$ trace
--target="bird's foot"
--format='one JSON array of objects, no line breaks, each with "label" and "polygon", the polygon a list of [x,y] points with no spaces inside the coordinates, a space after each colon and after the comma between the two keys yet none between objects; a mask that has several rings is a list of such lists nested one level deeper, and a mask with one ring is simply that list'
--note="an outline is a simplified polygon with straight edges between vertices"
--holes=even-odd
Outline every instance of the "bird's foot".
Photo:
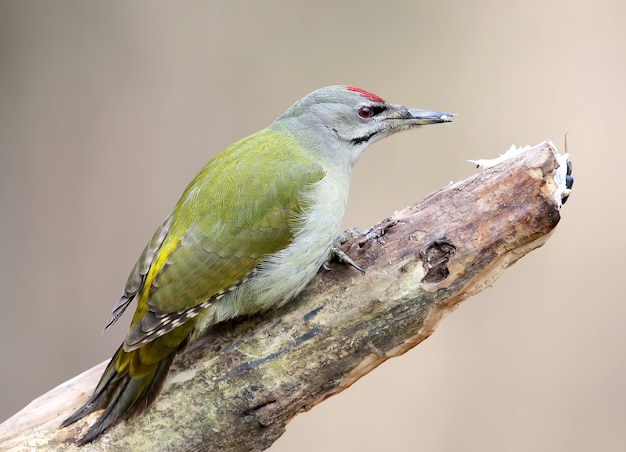
[{"label": "bird's foot", "polygon": [[354,262],[346,253],[341,250],[340,246],[352,238],[360,234],[361,232],[358,228],[352,227],[343,232],[342,234],[335,238],[331,247],[331,252],[329,260],[322,265],[327,270],[331,270],[327,263],[334,259],[343,264],[347,264],[351,266],[362,273],[366,272]]}]

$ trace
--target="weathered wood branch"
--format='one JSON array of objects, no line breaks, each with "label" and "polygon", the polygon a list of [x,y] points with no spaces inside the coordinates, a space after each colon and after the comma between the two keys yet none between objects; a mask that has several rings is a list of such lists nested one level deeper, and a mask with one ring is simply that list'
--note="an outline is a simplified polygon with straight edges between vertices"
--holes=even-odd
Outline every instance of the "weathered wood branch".
[{"label": "weathered wood branch", "polygon": [[[365,271],[365,275],[348,266],[333,263],[330,271],[322,270],[303,293],[284,309],[218,327],[202,338],[175,362],[161,397],[143,416],[130,422],[122,422],[93,443],[83,447],[83,451],[196,450],[233,451],[264,450],[280,437],[291,418],[345,389],[386,360],[406,352],[432,334],[440,320],[466,298],[493,283],[502,270],[544,243],[560,219],[561,198],[569,192],[565,188],[565,158],[557,154],[551,142],[545,142],[432,194],[423,201],[397,213],[345,243],[344,249]],[[60,431],[59,423],[89,397],[106,363],[102,363],[40,397],[0,426],[0,450],[76,450],[73,439],[81,435],[98,414]]]}]

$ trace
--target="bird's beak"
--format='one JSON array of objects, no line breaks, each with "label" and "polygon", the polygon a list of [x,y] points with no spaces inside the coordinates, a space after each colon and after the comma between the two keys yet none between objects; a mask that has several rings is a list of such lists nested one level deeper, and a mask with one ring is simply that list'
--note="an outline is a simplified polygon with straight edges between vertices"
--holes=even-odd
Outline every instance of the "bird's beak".
[{"label": "bird's beak", "polygon": [[419,125],[424,125],[440,123],[451,122],[454,114],[435,111],[416,109],[407,109],[406,119],[412,124]]}]

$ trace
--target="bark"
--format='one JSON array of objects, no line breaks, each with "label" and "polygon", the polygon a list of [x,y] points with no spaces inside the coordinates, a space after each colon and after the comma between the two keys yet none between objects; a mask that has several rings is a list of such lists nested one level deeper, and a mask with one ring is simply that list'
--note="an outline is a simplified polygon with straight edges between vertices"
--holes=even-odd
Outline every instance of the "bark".
[{"label": "bark", "polygon": [[[119,424],[82,450],[136,451],[141,450],[200,450],[231,451],[264,450],[284,433],[286,424],[297,414],[344,390],[388,359],[403,354],[432,334],[441,319],[457,307],[460,302],[493,283],[502,271],[527,253],[544,244],[559,221],[561,200],[570,193],[565,187],[566,157],[558,154],[550,141],[520,152],[511,152],[496,161],[480,161],[485,168],[472,176],[438,190],[419,203],[398,212],[345,243],[342,248],[366,273],[362,273],[347,265],[330,263],[330,271],[322,269],[301,295],[281,310],[219,326],[193,344],[188,351],[175,361],[163,392],[154,405],[141,418]],[[99,412],[65,429],[58,430],[59,423],[89,397],[106,363],[102,363],[43,395],[0,426],[0,450],[76,450],[73,440],[83,434]]]}]

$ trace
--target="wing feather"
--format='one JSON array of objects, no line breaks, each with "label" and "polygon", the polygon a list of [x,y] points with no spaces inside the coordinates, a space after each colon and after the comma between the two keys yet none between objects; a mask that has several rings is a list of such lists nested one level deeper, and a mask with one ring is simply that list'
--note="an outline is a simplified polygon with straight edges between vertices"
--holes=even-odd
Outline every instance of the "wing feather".
[{"label": "wing feather", "polygon": [[154,257],[160,248],[165,238],[169,232],[172,222],[172,216],[171,213],[157,229],[152,238],[143,251],[130,274],[123,292],[120,299],[114,307],[104,329],[105,331],[116,322],[123,313],[142,287],[147,274],[153,261]]}]

